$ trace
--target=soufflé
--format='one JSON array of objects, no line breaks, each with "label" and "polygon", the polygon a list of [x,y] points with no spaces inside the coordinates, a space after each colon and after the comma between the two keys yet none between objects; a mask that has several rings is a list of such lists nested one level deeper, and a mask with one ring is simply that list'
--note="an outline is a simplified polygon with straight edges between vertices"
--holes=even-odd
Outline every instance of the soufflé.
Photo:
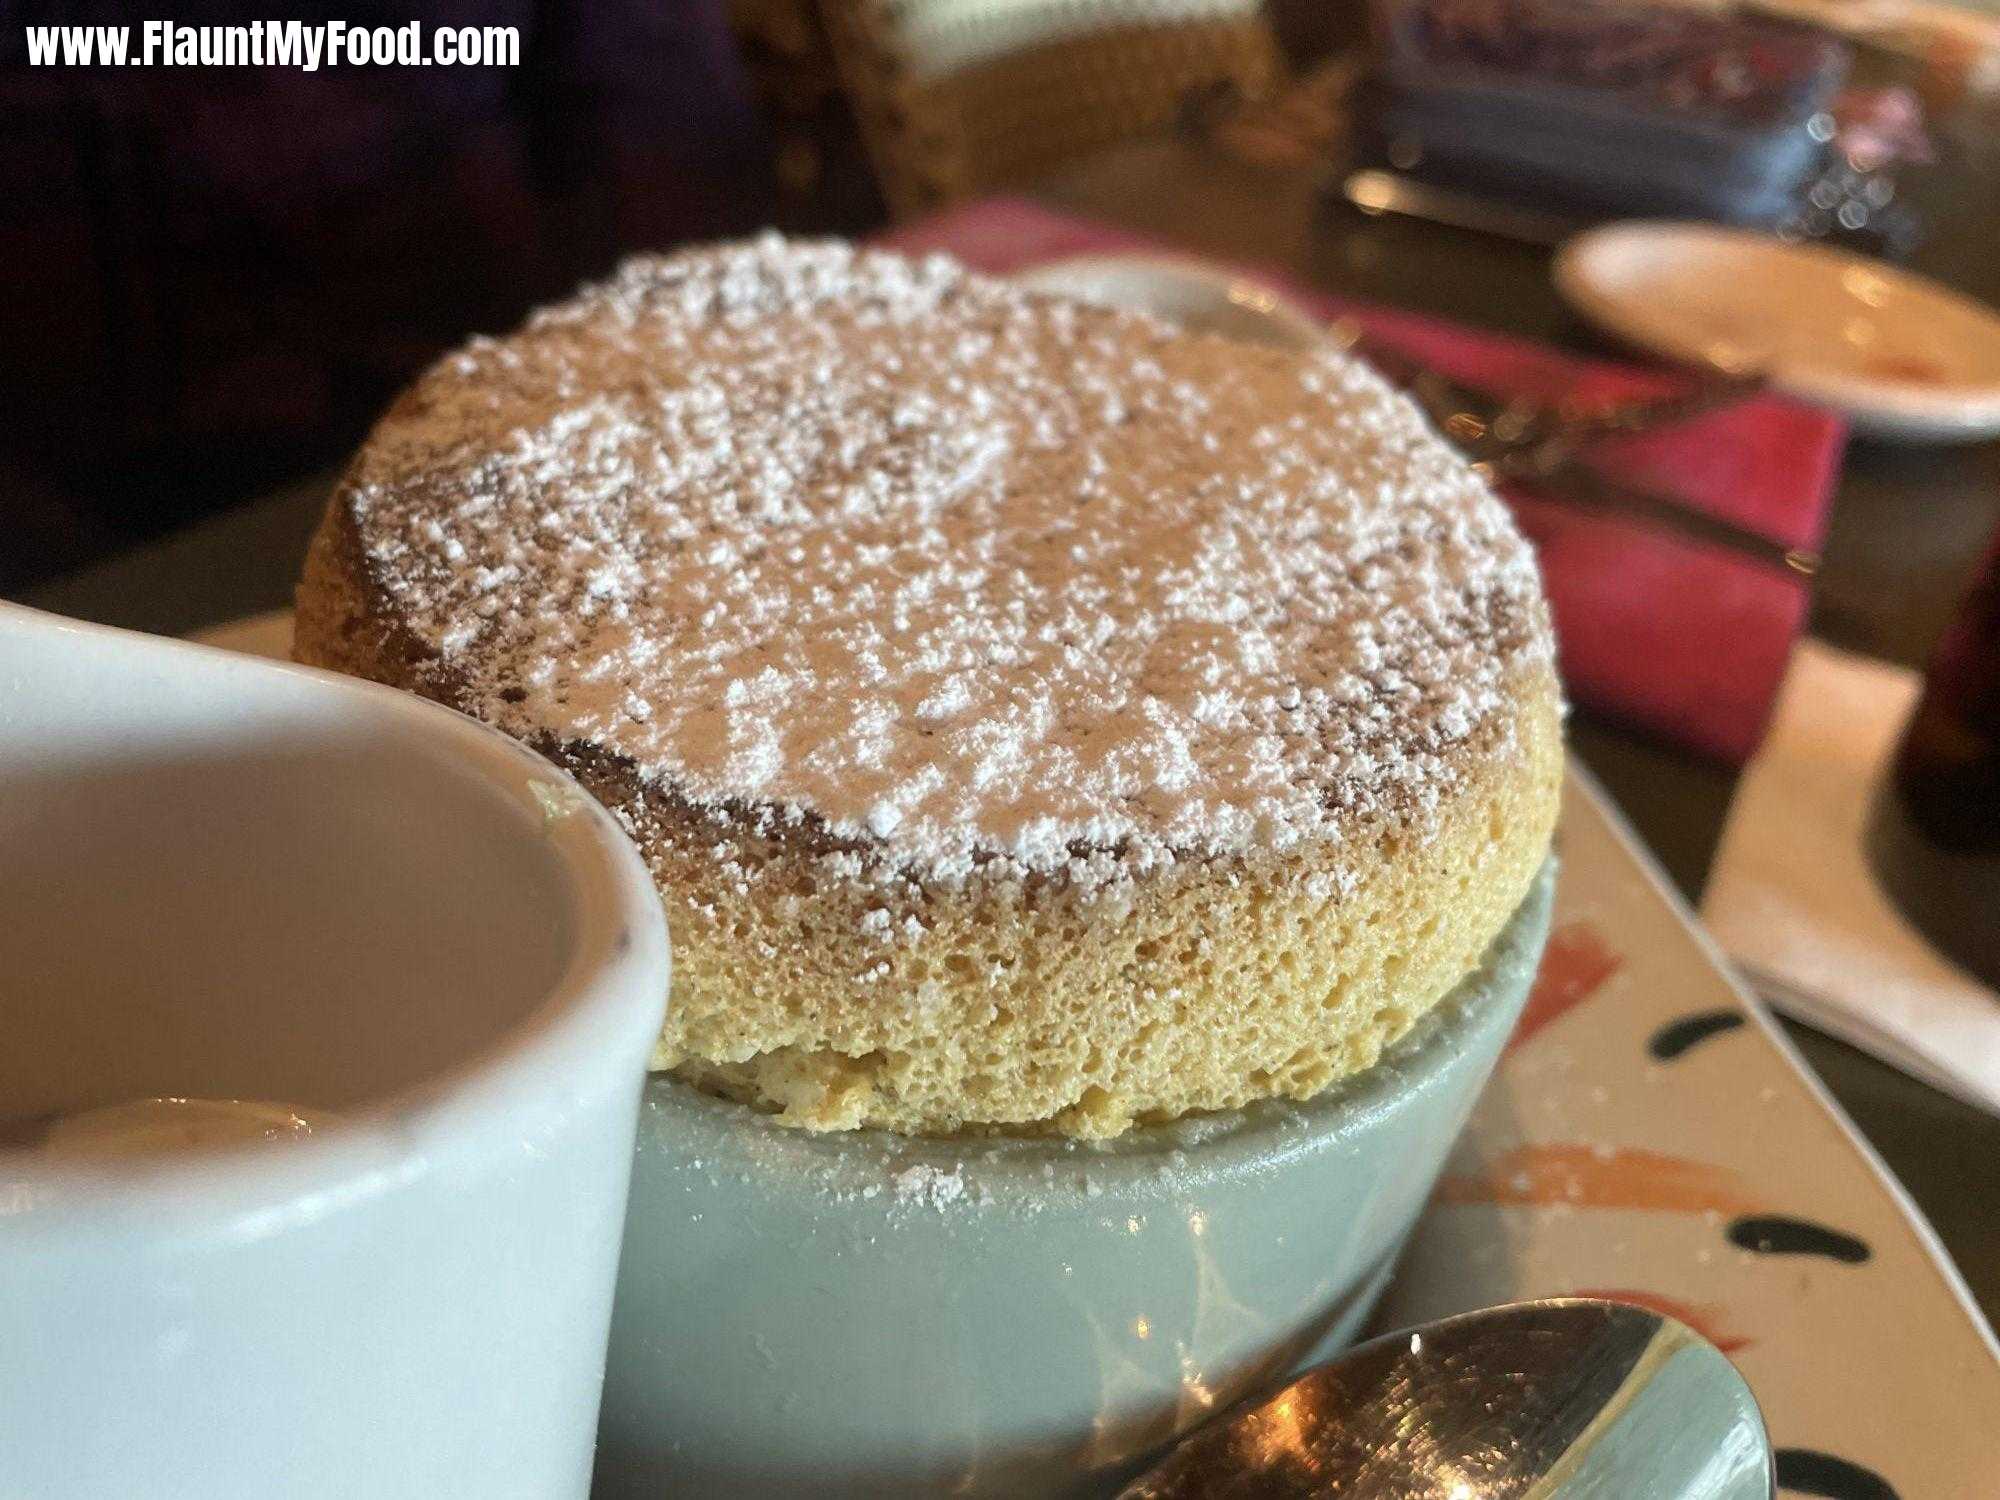
[{"label": "souffl\u00e9", "polygon": [[1351,357],[1257,347],[1011,286],[951,262],[769,237],[628,262],[610,280],[435,365],[382,418],[336,491],[298,591],[297,657],[423,693],[520,737],[572,772],[621,819],[652,866],[674,940],[674,991],[655,1066],[808,1130],[1060,1132],[1085,1138],[1273,1096],[1307,1098],[1375,1059],[1475,966],[1548,857],[1562,764],[1550,623],[1533,556],[1502,504],[1405,399]]}]

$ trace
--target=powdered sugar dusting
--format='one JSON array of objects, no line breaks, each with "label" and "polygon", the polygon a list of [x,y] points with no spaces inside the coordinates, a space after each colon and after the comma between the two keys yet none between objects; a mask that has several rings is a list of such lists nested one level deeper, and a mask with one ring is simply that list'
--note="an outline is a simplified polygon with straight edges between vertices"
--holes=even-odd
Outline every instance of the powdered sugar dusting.
[{"label": "powdered sugar dusting", "polygon": [[461,706],[509,731],[595,745],[689,802],[777,823],[810,821],[892,867],[945,881],[1014,870],[1096,879],[1202,855],[1339,839],[1348,817],[1434,807],[1459,770],[1452,751],[1500,721],[1508,675],[1551,649],[1535,567],[1504,509],[1408,405],[1359,365],[1182,334],[1150,319],[1029,294],[955,265],[773,237],[640,261],[505,339],[480,341],[433,369],[375,431],[343,491],[372,577]]},{"label": "powdered sugar dusting", "polygon": [[948,1171],[929,1164],[921,1163],[908,1167],[897,1173],[893,1179],[896,1197],[900,1203],[926,1205],[940,1208],[965,1196],[966,1185],[961,1166]]}]

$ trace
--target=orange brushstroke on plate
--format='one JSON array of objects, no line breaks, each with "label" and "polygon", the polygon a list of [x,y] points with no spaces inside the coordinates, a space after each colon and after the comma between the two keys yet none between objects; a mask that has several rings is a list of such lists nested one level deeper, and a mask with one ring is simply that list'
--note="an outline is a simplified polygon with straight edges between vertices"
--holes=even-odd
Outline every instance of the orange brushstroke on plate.
[{"label": "orange brushstroke on plate", "polygon": [[1523,1044],[1544,1027],[1591,997],[1622,964],[1622,957],[1611,949],[1594,925],[1580,918],[1560,925],[1551,932],[1529,997],[1506,1049],[1511,1050]]},{"label": "orange brushstroke on plate", "polygon": [[1490,1161],[1480,1175],[1451,1175],[1440,1180],[1436,1195],[1437,1202],[1637,1209],[1682,1213],[1714,1212],[1734,1216],[1760,1208],[1729,1168],[1636,1148],[1608,1148],[1578,1143],[1521,1146]]},{"label": "orange brushstroke on plate", "polygon": [[1657,1293],[1626,1288],[1579,1288],[1572,1295],[1629,1304],[1670,1317],[1690,1327],[1726,1355],[1754,1344],[1754,1339],[1726,1331],[1727,1310],[1720,1304],[1686,1302]]}]

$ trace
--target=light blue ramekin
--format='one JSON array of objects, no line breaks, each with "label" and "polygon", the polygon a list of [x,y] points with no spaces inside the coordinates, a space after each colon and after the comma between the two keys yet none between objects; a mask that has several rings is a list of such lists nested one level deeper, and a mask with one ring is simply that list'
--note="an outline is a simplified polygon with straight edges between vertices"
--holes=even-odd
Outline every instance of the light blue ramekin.
[{"label": "light blue ramekin", "polygon": [[1304,1105],[1273,1102],[1090,1145],[1045,1139],[919,1140],[870,1131],[818,1136],[793,1131],[664,1076],[650,1083],[642,1115],[607,1371],[595,1494],[603,1500],[643,1496],[1089,1496],[1116,1487],[1140,1458],[1268,1377],[1328,1354],[1357,1333],[1523,1005],[1547,932],[1553,876],[1545,869],[1479,969],[1376,1066]]}]

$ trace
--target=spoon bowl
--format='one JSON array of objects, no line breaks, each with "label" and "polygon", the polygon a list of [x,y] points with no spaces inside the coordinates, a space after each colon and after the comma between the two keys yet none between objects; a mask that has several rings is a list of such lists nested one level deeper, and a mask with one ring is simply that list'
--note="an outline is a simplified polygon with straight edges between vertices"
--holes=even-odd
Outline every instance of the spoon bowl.
[{"label": "spoon bowl", "polygon": [[1639,1307],[1597,1300],[1557,1299],[1485,1309],[1372,1340],[1198,1429],[1120,1495],[1119,1500],[1371,1500],[1542,1500],[1546,1497],[1646,1497],[1650,1500],[1769,1500],[1774,1487],[1770,1446],[1755,1400],[1741,1376],[1720,1352],[1683,1324]]}]

